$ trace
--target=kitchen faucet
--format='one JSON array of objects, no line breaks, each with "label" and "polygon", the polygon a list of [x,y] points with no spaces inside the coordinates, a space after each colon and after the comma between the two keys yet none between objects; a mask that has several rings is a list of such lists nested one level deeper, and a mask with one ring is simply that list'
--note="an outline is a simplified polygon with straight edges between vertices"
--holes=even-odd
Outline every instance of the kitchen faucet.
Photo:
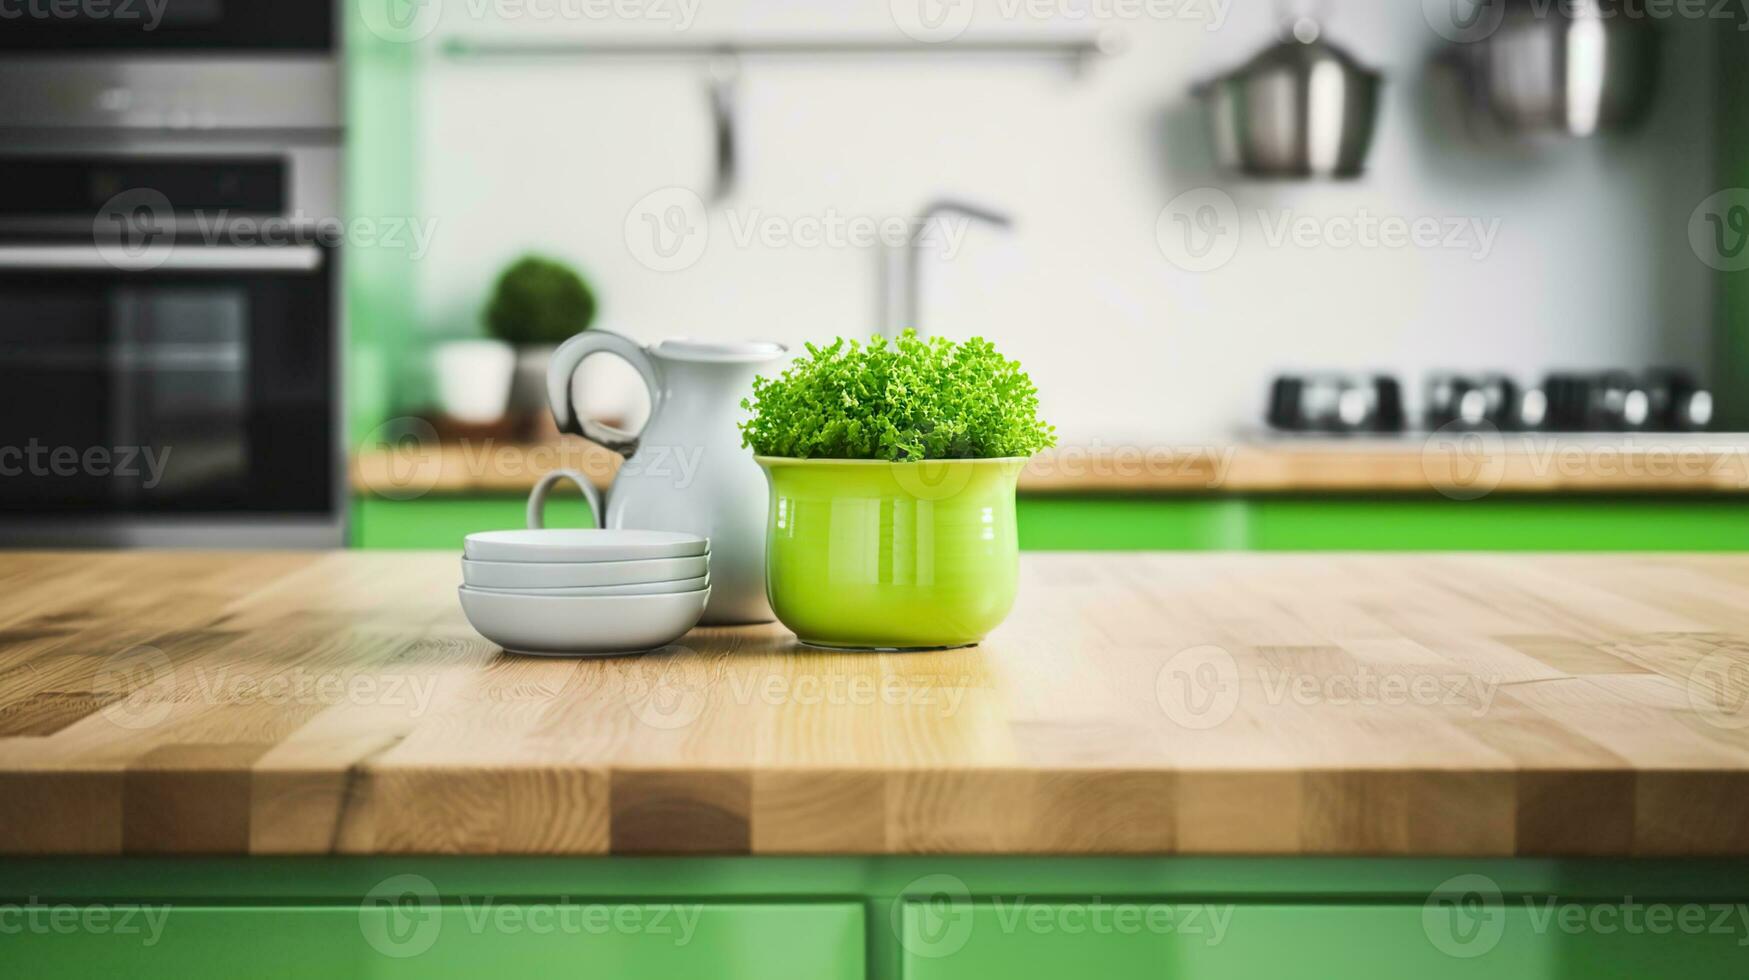
[{"label": "kitchen faucet", "polygon": [[1013,227],[1013,220],[1009,215],[978,205],[950,199],[938,199],[917,213],[903,246],[884,245],[878,250],[880,279],[876,329],[881,336],[896,337],[907,327],[924,334],[920,316],[920,240],[929,223],[938,217],[956,215],[1007,230]]}]

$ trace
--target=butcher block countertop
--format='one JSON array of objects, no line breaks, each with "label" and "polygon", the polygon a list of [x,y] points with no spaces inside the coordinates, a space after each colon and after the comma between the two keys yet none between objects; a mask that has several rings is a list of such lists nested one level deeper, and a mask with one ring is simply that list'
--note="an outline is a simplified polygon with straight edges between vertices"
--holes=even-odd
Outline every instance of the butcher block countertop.
[{"label": "butcher block countertop", "polygon": [[507,655],[471,632],[457,604],[455,553],[125,553],[4,554],[0,577],[0,854],[1133,853],[1415,855],[1749,855],[1749,556],[1233,555],[1024,555],[1021,596],[1009,621],[979,648],[935,653],[867,654],[802,650],[780,625],[695,630],[678,646],[640,657],[572,661]]},{"label": "butcher block countertop", "polygon": [[[1437,494],[1466,500],[1489,494],[1749,494],[1749,437],[1738,435],[1490,436],[1453,434],[1391,438],[1304,438],[1202,445],[1067,446],[1036,456],[1021,473],[1020,490],[1030,494],[1095,493],[1182,495],[1273,494]],[[559,468],[576,469],[605,490],[622,462],[617,454],[577,438],[532,444],[486,438],[461,442],[408,441],[398,448],[359,451],[352,459],[351,480],[355,492],[402,500],[427,494],[525,494],[547,472]]]}]

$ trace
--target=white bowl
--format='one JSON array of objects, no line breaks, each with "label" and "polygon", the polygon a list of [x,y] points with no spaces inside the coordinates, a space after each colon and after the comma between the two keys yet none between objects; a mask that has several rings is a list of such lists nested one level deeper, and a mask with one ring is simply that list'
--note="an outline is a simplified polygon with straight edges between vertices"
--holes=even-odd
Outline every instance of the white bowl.
[{"label": "white bowl", "polygon": [[488,594],[563,597],[654,595],[697,591],[709,587],[709,575],[700,575],[695,577],[668,581],[611,585],[531,589],[503,589],[464,585],[463,590]]},{"label": "white bowl", "polygon": [[708,573],[709,554],[690,557],[609,562],[499,562],[462,560],[464,583],[473,588],[520,591],[539,589],[624,585],[692,579]]},{"label": "white bowl", "polygon": [[471,533],[464,538],[464,558],[482,561],[520,562],[605,562],[701,556],[708,552],[708,539],[700,535],[651,530],[557,529],[523,529]]},{"label": "white bowl", "polygon": [[457,589],[468,622],[485,638],[511,652],[552,656],[595,656],[646,651],[673,643],[699,622],[711,589],[661,595],[562,597],[478,592],[464,586]]}]

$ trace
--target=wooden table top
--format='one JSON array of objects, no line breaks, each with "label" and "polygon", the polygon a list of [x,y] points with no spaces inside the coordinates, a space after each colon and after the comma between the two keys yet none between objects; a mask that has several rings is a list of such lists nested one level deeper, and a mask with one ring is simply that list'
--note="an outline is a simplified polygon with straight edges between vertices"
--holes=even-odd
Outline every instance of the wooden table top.
[{"label": "wooden table top", "polygon": [[805,651],[778,625],[695,630],[678,647],[636,658],[573,660],[508,656],[470,631],[452,592],[460,575],[455,553],[7,553],[0,568],[0,853],[1231,853],[1469,855],[1749,855],[1749,556],[1024,555],[1021,598],[1008,622],[978,649],[910,655]]},{"label": "wooden table top", "polygon": [[[1021,474],[1021,491],[1029,493],[1140,493],[1192,495],[1300,493],[1441,494],[1467,500],[1491,493],[1535,494],[1554,493],[1749,493],[1749,442],[1744,436],[1642,435],[1614,436],[1444,436],[1413,438],[1300,439],[1230,444],[1097,447],[1069,446],[1037,456]],[[622,461],[617,454],[577,438],[555,442],[531,444],[484,439],[462,444],[409,442],[396,450],[363,450],[352,457],[351,480],[356,492],[405,499],[426,494],[524,494],[549,470],[566,467],[583,473],[605,489]]]}]

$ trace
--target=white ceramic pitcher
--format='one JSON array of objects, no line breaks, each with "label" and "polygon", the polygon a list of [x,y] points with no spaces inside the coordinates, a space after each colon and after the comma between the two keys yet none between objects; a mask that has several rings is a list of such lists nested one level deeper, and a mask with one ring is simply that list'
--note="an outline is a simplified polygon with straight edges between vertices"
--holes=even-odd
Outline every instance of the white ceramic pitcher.
[{"label": "white ceramic pitcher", "polygon": [[[788,353],[783,345],[764,342],[726,343],[669,339],[649,348],[609,331],[590,330],[573,337],[555,350],[547,371],[548,400],[560,431],[579,434],[626,457],[603,503],[586,480],[581,486],[601,527],[681,531],[705,535],[711,540],[709,570],[712,594],[702,622],[719,624],[765,622],[774,619],[766,597],[764,556],[768,494],[765,478],[749,451],[742,448],[737,424],[746,417],[739,403],[751,393],[753,377]],[[584,359],[600,352],[625,359],[641,376],[649,391],[650,417],[636,435],[577,415],[572,402],[573,376]],[[542,500],[552,482],[543,480],[537,494]]]}]

